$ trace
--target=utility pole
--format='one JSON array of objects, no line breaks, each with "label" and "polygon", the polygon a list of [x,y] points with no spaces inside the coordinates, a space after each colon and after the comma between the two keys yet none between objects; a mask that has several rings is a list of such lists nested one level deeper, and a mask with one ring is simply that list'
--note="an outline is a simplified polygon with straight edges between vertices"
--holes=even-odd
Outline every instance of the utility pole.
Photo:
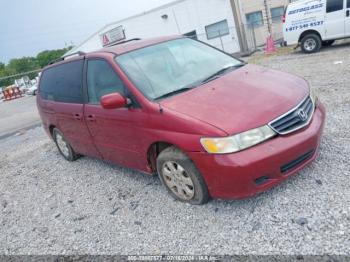
[{"label": "utility pole", "polygon": [[265,14],[267,23],[268,29],[269,34],[272,35],[272,26],[270,22],[269,11],[268,0],[264,0]]},{"label": "utility pole", "polygon": [[246,37],[245,32],[244,26],[241,19],[241,14],[239,8],[239,3],[236,3],[236,1],[238,2],[241,0],[230,0],[233,16],[236,27],[236,29],[235,27],[238,37],[239,44],[240,46],[241,52],[245,53],[245,52],[249,51],[248,49],[248,45]]}]

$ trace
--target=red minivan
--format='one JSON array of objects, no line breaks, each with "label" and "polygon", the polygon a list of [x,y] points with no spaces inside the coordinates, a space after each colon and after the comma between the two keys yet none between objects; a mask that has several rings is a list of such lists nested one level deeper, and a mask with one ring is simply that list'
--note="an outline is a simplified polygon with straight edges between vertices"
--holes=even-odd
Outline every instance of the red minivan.
[{"label": "red minivan", "polygon": [[304,79],[293,75],[245,63],[202,42],[178,36],[143,40],[134,40],[114,45],[92,53],[80,53],[74,57],[51,64],[42,71],[37,99],[37,103],[44,128],[56,144],[63,157],[72,162],[82,155],[98,158],[150,174],[157,173],[170,194],[180,201],[196,204],[206,203],[210,197],[228,199],[248,197],[266,190],[288,178],[316,158],[325,120],[325,109]]}]

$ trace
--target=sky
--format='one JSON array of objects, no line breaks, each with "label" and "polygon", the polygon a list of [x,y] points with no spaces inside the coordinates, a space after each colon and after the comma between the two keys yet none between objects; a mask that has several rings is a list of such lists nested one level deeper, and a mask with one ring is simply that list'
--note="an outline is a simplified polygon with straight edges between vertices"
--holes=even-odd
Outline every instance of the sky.
[{"label": "sky", "polygon": [[13,58],[20,58],[24,56],[34,56],[38,53],[45,50],[56,49],[71,45],[77,45],[108,23],[116,21],[148,10],[173,1],[174,0],[0,0],[0,62],[6,63]]}]

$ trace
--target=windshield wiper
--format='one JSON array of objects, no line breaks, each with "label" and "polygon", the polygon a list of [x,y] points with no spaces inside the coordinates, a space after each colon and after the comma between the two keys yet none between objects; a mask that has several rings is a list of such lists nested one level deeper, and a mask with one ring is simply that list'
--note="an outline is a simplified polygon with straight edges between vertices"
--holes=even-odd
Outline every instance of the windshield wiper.
[{"label": "windshield wiper", "polygon": [[182,88],[181,88],[165,94],[159,97],[155,98],[155,100],[163,99],[169,97],[173,96],[177,94],[185,92],[194,88],[193,86],[187,86]]},{"label": "windshield wiper", "polygon": [[231,65],[223,68],[213,74],[201,81],[201,84],[204,84],[209,82],[217,78],[221,75],[223,74],[230,69],[234,69],[239,68],[247,64],[245,63],[241,63],[236,65]]},{"label": "windshield wiper", "polygon": [[199,82],[185,86],[181,88],[170,92],[156,98],[153,100],[158,100],[170,97],[175,95],[181,93],[188,91],[217,78],[221,75],[223,74],[230,69],[234,69],[239,68],[247,64],[245,63],[242,62],[242,63],[235,65],[231,65],[223,68],[213,74],[209,77]]}]

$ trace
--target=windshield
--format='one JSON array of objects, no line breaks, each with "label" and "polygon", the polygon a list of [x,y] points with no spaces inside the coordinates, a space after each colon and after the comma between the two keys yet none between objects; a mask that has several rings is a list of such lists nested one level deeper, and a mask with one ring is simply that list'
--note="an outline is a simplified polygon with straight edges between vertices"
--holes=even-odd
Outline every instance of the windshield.
[{"label": "windshield", "polygon": [[165,42],[152,46],[133,51],[116,57],[117,62],[135,85],[146,97],[152,100],[165,97],[168,94],[175,94],[192,88],[204,81],[213,76],[218,72],[222,73],[224,69],[241,65],[241,62],[226,54],[204,44],[194,40],[183,38]]}]

